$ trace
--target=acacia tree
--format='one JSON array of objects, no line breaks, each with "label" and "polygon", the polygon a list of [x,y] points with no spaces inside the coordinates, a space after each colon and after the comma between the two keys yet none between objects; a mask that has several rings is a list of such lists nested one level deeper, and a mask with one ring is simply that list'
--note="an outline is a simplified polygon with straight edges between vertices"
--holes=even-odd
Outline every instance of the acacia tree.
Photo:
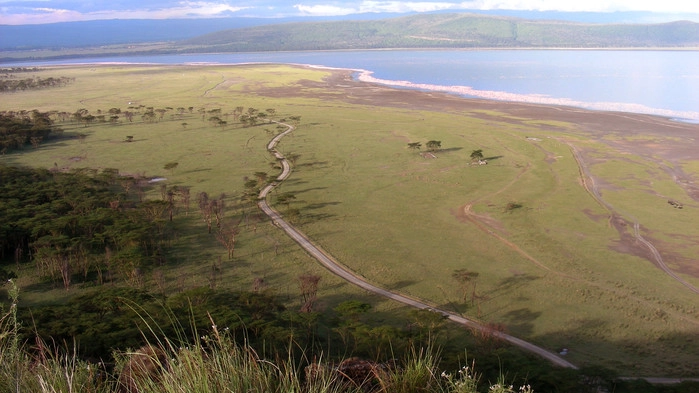
[{"label": "acacia tree", "polygon": [[222,246],[223,245],[227,250],[228,252],[228,259],[231,260],[233,259],[237,236],[239,232],[239,226],[240,222],[231,222],[227,225],[223,224],[216,234],[216,238]]},{"label": "acacia tree", "polygon": [[308,313],[312,312],[314,304],[317,299],[318,284],[321,278],[320,276],[307,273],[298,277],[303,303],[303,304],[299,312]]},{"label": "acacia tree", "polygon": [[257,171],[259,172],[255,172],[254,175],[256,178],[257,180],[257,184],[260,188],[263,184],[264,185],[268,178],[268,174],[267,173],[262,171]]},{"label": "acacia tree", "polygon": [[208,193],[204,192],[199,192],[197,196],[198,205],[203,219],[207,226],[208,233],[211,233],[212,220],[211,217],[212,217],[211,206]]},{"label": "acacia tree", "polygon": [[190,188],[191,187],[181,186],[177,188],[177,191],[184,206],[185,210],[185,215],[189,215],[188,214],[190,203],[191,196],[190,193]]},{"label": "acacia tree", "polygon": [[278,203],[286,205],[287,210],[289,210],[291,201],[296,199],[296,196],[291,192],[286,192],[282,193],[277,196],[277,201]]},{"label": "acacia tree", "polygon": [[478,161],[482,160],[484,156],[483,153],[482,149],[477,149],[479,150],[473,150],[470,155],[470,157],[472,160],[473,161]]},{"label": "acacia tree", "polygon": [[472,290],[471,302],[473,302],[476,296],[475,292],[476,284],[475,280],[479,275],[479,273],[470,271],[466,269],[459,269],[452,272],[452,277],[458,282],[462,289],[462,300],[466,301],[468,291],[471,283],[473,283]]},{"label": "acacia tree", "polygon": [[431,152],[435,152],[441,149],[441,141],[431,140],[426,143],[426,146]]}]

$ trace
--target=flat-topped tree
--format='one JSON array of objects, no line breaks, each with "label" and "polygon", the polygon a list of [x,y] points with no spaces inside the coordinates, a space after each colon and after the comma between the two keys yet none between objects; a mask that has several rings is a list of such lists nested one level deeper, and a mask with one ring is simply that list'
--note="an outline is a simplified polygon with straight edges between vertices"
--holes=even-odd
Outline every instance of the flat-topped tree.
[{"label": "flat-topped tree", "polygon": [[479,161],[483,159],[484,155],[483,154],[483,150],[481,149],[477,149],[479,150],[473,150],[470,155],[470,158],[474,161]]},{"label": "flat-topped tree", "polygon": [[441,141],[431,140],[426,143],[426,146],[430,151],[435,152],[441,149]]}]

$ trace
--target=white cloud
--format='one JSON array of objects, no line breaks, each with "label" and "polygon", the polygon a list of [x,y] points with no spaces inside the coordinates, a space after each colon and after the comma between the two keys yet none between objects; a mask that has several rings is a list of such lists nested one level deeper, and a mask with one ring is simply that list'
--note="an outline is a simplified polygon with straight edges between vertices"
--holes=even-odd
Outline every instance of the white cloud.
[{"label": "white cloud", "polygon": [[592,12],[637,11],[665,12],[670,13],[699,13],[699,2],[687,2],[687,0],[586,0],[582,1],[560,0],[492,0],[448,1],[417,1],[413,2],[393,1],[373,1],[367,0],[356,2],[345,2],[342,7],[330,3],[298,4],[293,6],[305,15],[323,16],[338,15],[346,15],[356,13],[387,12],[399,13],[410,12],[425,12],[451,9],[456,10],[516,10],[539,11]]},{"label": "white cloud", "polygon": [[159,19],[205,17],[215,17],[237,12],[248,8],[232,6],[226,3],[201,1],[181,1],[176,6],[167,8],[151,8],[135,9],[105,10],[90,12],[81,12],[73,10],[49,8],[33,8],[28,12],[11,14],[4,12],[0,12],[0,24],[32,24],[105,19]]},{"label": "white cloud", "polygon": [[587,0],[581,1],[559,0],[473,0],[460,3],[463,8],[486,10],[495,10],[499,9],[516,10],[551,11],[586,12],[642,11],[677,13],[695,13],[699,12],[699,2],[690,2],[686,0]]},{"label": "white cloud", "polygon": [[351,8],[339,7],[331,5],[308,5],[298,4],[294,6],[298,11],[304,15],[317,16],[326,16],[347,15],[356,13],[359,11],[355,8]]},{"label": "white cloud", "polygon": [[446,2],[413,2],[391,1],[363,1],[359,7],[360,12],[427,12],[454,8],[456,3]]}]

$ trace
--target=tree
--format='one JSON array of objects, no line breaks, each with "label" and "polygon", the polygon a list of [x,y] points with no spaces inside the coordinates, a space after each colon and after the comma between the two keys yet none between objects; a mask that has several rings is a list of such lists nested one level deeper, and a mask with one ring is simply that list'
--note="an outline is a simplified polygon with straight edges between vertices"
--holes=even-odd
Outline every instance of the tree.
[{"label": "tree", "polygon": [[296,196],[291,192],[285,192],[277,196],[277,201],[278,203],[286,205],[288,211],[291,201],[296,199]]},{"label": "tree", "polygon": [[470,157],[472,160],[473,161],[478,161],[482,160],[484,156],[483,153],[482,149],[477,149],[479,150],[473,150],[470,155]]},{"label": "tree", "polygon": [[462,288],[462,300],[466,300],[467,295],[469,287],[471,282],[473,282],[472,295],[472,303],[475,298],[475,289],[476,285],[475,280],[479,275],[479,273],[470,271],[466,269],[458,269],[453,272],[452,275],[453,278],[458,281]]},{"label": "tree", "polygon": [[151,110],[150,110],[146,112],[141,116],[143,121],[147,123],[151,123],[155,122],[156,118],[156,113]]},{"label": "tree", "polygon": [[240,222],[235,223],[230,223],[227,225],[223,225],[216,234],[216,238],[222,246],[223,245],[227,250],[228,252],[228,258],[229,260],[233,259],[236,240],[239,231],[238,227]]},{"label": "tree", "polygon": [[421,146],[421,142],[414,142],[412,143],[408,143],[408,147],[412,150],[420,150]]},{"label": "tree", "polygon": [[317,298],[318,285],[321,278],[320,276],[307,273],[298,277],[299,283],[299,288],[300,288],[303,301],[304,302],[300,310],[301,312],[308,313],[312,312],[313,306]]},{"label": "tree", "polygon": [[177,188],[177,189],[180,196],[181,200],[184,205],[185,209],[185,215],[188,215],[189,208],[191,195],[190,194],[190,188],[185,186],[181,186]]},{"label": "tree", "polygon": [[268,174],[267,173],[262,171],[257,171],[259,172],[255,172],[254,175],[256,177],[258,184],[258,186],[264,185],[268,178]]},{"label": "tree", "polygon": [[426,146],[430,151],[435,152],[441,148],[441,141],[431,140],[426,143]]}]

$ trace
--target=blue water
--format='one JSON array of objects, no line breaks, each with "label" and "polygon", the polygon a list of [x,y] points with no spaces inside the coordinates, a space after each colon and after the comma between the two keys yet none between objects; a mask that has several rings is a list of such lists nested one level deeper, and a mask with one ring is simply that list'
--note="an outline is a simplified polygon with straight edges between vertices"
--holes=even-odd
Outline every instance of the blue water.
[{"label": "blue water", "polygon": [[288,52],[114,57],[14,64],[12,66],[26,65],[119,62],[171,64],[194,63],[236,63],[255,62],[292,63],[367,70],[384,83],[396,85],[392,81],[405,81],[402,86],[449,91],[466,96],[548,104],[567,105],[599,110],[614,110],[655,114],[689,120],[699,121],[699,51],[628,51],[606,50],[485,50],[443,51],[387,50],[378,51]]}]

